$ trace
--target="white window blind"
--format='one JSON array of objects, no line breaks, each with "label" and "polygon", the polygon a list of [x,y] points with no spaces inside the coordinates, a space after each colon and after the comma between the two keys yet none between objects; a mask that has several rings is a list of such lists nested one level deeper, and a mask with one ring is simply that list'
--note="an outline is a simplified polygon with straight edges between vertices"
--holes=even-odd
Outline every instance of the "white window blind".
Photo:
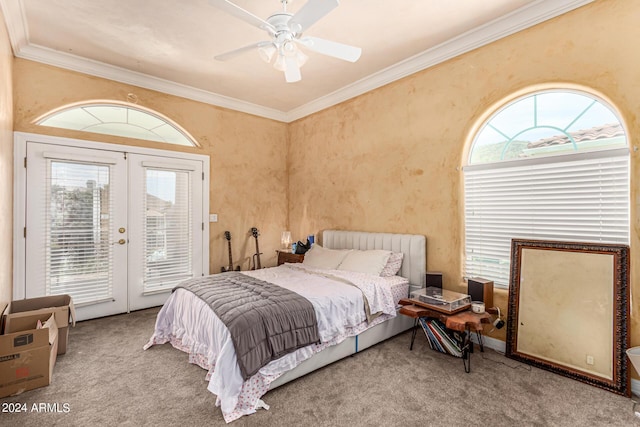
[{"label": "white window blind", "polygon": [[48,160],[46,189],[47,193],[45,207],[46,211],[42,217],[46,220],[45,229],[45,278],[47,295],[70,294],[77,305],[106,301],[112,299],[112,262],[113,250],[109,240],[113,229],[110,165],[92,164],[68,161]]},{"label": "white window blind", "polygon": [[509,282],[511,239],[515,238],[629,244],[629,156],[626,148],[622,149],[546,158],[542,161],[528,160],[478,166],[469,166],[464,169],[465,191],[465,236],[466,240],[465,273],[467,277],[480,277],[493,280],[497,286],[507,287]]},{"label": "white window blind", "polygon": [[143,258],[144,272],[144,280],[143,292],[147,294],[164,291],[173,287],[179,282],[192,276],[192,249],[193,245],[192,224],[192,201],[190,171],[180,170],[169,170],[152,167],[144,167],[145,175],[144,203],[145,221],[143,238],[144,242]]}]

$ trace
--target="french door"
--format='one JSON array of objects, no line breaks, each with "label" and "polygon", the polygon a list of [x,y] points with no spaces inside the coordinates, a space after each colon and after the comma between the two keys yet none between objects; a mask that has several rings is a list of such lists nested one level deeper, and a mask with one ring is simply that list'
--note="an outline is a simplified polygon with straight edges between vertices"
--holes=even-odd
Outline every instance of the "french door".
[{"label": "french door", "polygon": [[25,294],[27,298],[47,295],[70,294],[74,300],[79,321],[163,304],[175,284],[185,279],[204,274],[203,249],[203,161],[197,160],[34,142],[26,142],[25,253]]},{"label": "french door", "polygon": [[193,196],[202,193],[202,163],[197,161],[172,159],[171,161],[151,156],[132,154],[129,158],[129,192],[130,196],[129,217],[129,251],[130,255],[128,264],[129,308],[134,310],[163,304],[170,290],[181,281],[202,274],[203,269],[202,252],[203,233],[202,200]]}]

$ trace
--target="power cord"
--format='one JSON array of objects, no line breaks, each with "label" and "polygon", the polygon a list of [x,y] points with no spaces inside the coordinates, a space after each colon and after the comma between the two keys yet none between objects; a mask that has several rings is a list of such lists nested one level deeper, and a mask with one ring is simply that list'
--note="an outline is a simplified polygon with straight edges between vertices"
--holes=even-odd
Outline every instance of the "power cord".
[{"label": "power cord", "polygon": [[[531,366],[520,364],[513,366],[498,360],[493,359],[488,357],[485,357],[485,353],[481,353],[482,360],[487,360],[499,364],[506,366],[512,369],[522,369],[531,372]],[[494,327],[489,331],[492,332],[497,329],[501,329],[505,326],[505,322],[502,318],[501,312],[499,307],[493,307],[497,312],[497,318],[494,320],[493,325]],[[494,349],[495,352],[501,355],[506,357],[504,352],[499,351]]]},{"label": "power cord", "polygon": [[499,308],[500,307],[494,307],[497,311],[497,317],[493,324],[494,327],[491,329],[490,333],[496,330],[496,329],[500,329],[504,327],[505,323],[501,316],[501,312]]}]

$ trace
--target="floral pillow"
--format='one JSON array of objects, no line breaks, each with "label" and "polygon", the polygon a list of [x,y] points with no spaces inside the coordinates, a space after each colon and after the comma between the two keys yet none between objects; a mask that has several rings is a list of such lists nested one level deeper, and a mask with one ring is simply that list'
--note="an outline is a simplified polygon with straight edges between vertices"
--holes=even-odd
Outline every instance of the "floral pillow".
[{"label": "floral pillow", "polygon": [[394,276],[399,272],[402,265],[403,258],[404,254],[402,252],[398,253],[393,252],[390,256],[385,266],[379,276],[385,277]]}]

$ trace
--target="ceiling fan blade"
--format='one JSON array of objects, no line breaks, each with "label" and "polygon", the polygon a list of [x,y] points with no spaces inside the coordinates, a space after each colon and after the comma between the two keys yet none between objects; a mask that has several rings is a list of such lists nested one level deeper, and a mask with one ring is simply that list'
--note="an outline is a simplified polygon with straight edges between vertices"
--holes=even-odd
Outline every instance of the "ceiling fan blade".
[{"label": "ceiling fan blade", "polygon": [[361,48],[327,40],[315,37],[305,37],[301,39],[295,39],[296,42],[309,49],[318,53],[333,57],[350,62],[355,62],[360,58],[362,50]]},{"label": "ceiling fan blade", "polygon": [[309,0],[290,20],[288,25],[291,30],[297,33],[301,33],[311,27],[315,23],[339,5],[338,0]]},{"label": "ceiling fan blade", "polygon": [[215,56],[214,59],[220,61],[225,61],[231,59],[244,53],[253,50],[272,44],[272,42],[268,41],[263,41],[249,45]]},{"label": "ceiling fan blade", "polygon": [[301,80],[301,74],[300,69],[294,56],[285,56],[284,61],[285,59],[285,78],[287,83],[291,83],[296,82]]},{"label": "ceiling fan blade", "polygon": [[265,30],[272,34],[276,33],[275,27],[264,20],[243,9],[235,4],[227,0],[209,0],[209,3],[213,6],[226,12],[254,26]]}]

